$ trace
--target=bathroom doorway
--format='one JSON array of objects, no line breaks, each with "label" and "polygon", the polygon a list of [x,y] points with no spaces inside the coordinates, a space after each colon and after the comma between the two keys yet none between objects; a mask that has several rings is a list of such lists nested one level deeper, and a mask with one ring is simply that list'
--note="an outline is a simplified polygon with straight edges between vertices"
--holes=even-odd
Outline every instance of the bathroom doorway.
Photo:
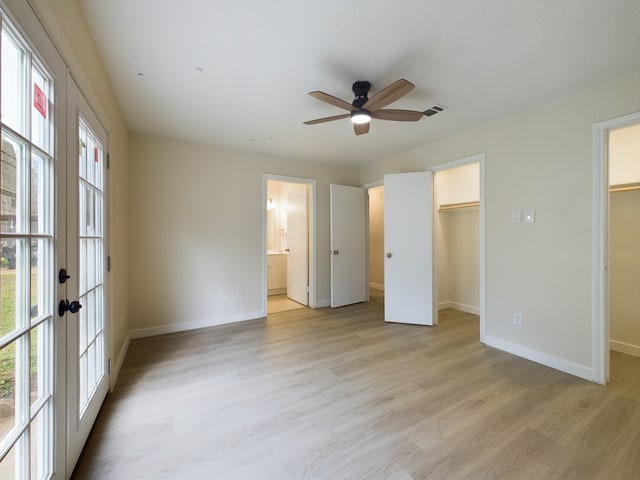
[{"label": "bathroom doorway", "polygon": [[266,205],[265,212],[265,235],[266,277],[265,300],[267,316],[271,314],[313,306],[312,284],[313,234],[312,207],[315,182],[308,180],[285,177],[265,176]]}]

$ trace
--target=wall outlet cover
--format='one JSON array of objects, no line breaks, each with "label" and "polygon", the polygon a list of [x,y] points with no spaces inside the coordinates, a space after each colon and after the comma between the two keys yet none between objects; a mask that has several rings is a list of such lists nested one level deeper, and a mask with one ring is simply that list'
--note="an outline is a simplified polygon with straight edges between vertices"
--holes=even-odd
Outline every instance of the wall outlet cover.
[{"label": "wall outlet cover", "polygon": [[518,312],[514,312],[513,315],[513,324],[520,327],[523,326],[523,314]]}]

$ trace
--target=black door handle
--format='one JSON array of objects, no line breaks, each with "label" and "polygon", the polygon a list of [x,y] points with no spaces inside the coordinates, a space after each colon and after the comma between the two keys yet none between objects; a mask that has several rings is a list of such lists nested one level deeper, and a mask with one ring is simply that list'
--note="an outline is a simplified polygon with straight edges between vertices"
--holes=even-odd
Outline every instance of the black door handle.
[{"label": "black door handle", "polygon": [[75,314],[83,307],[78,301],[74,301],[70,302],[67,300],[61,300],[58,307],[58,314],[62,317],[68,311]]}]

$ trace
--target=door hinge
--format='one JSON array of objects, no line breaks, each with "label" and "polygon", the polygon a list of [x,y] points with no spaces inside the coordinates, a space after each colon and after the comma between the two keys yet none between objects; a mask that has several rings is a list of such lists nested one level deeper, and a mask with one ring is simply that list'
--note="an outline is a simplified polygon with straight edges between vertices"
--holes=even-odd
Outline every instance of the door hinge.
[{"label": "door hinge", "polygon": [[106,155],[106,168],[107,170],[110,169],[110,155],[108,152]]},{"label": "door hinge", "polygon": [[307,286],[306,288],[306,292],[309,293],[310,293],[310,286]]},{"label": "door hinge", "polygon": [[112,361],[109,357],[108,362],[108,374],[111,374],[112,366]]},{"label": "door hinge", "polygon": [[111,270],[111,258],[109,255],[107,258],[107,272],[110,272]]}]

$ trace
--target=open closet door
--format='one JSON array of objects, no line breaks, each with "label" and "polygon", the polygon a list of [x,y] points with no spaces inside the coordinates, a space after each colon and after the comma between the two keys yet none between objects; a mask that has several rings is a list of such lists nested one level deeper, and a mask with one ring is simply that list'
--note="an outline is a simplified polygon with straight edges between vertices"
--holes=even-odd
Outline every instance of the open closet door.
[{"label": "open closet door", "polygon": [[385,286],[385,321],[423,325],[433,325],[433,215],[432,172],[426,172],[384,175],[385,200],[384,204]]},{"label": "open closet door", "polygon": [[365,189],[358,187],[331,184],[330,189],[330,226],[331,248],[331,308],[367,301],[366,259],[366,228]]}]

